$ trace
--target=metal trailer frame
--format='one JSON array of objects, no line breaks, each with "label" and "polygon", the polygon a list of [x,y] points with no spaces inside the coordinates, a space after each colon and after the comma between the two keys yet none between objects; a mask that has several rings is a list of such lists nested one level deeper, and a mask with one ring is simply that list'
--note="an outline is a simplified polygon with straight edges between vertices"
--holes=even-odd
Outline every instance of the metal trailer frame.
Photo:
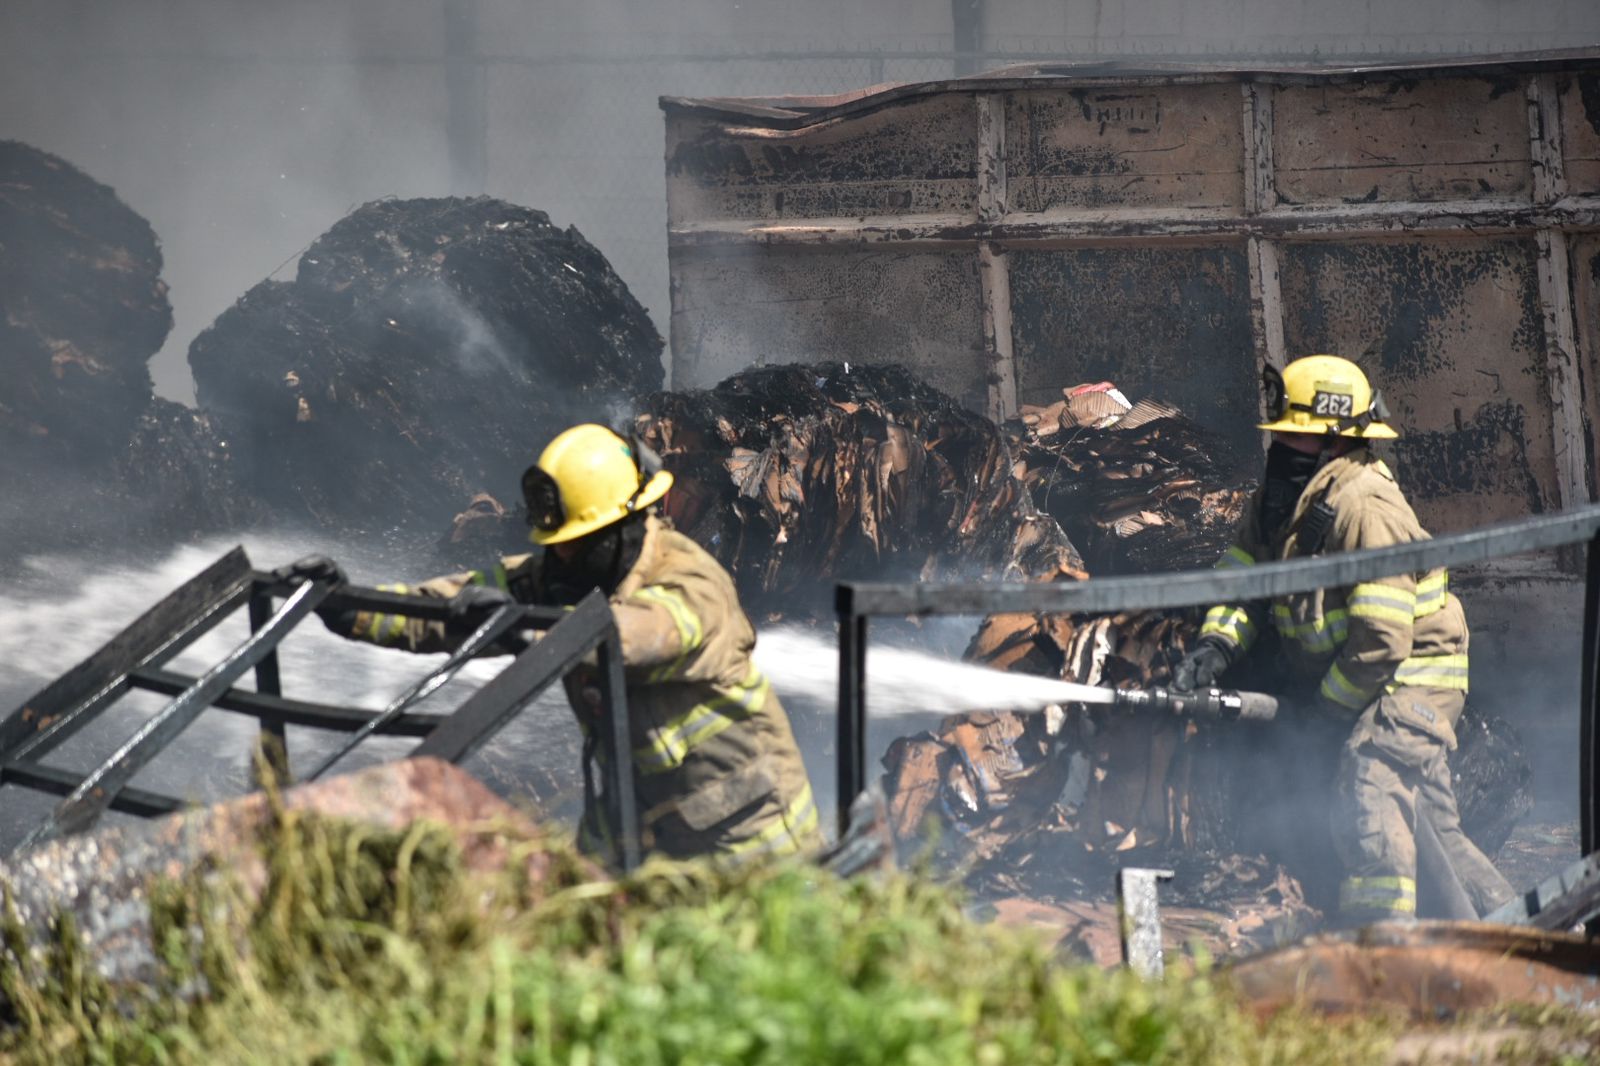
[{"label": "metal trailer frame", "polygon": [[[1055,583],[921,584],[841,583],[835,589],[839,623],[839,678],[837,755],[838,807],[843,835],[851,805],[866,785],[866,658],[869,618],[890,616],[981,615],[996,613],[1108,613],[1127,610],[1170,609],[1263,599],[1374,580],[1400,572],[1418,572],[1587,542],[1581,663],[1579,762],[1581,850],[1588,858],[1511,905],[1505,918],[1560,929],[1600,914],[1600,792],[1595,779],[1600,760],[1600,504],[1396,546],[1220,570],[1192,571]],[[1569,894],[1581,889],[1582,902]],[[1553,906],[1565,894],[1565,905]]]},{"label": "metal trailer frame", "polygon": [[[457,764],[478,750],[531,701],[594,652],[598,661],[598,683],[609,729],[596,739],[610,773],[604,794],[622,838],[620,860],[625,871],[636,867],[640,856],[620,641],[605,597],[594,591],[573,609],[519,605],[484,611],[484,620],[455,653],[380,712],[284,697],[276,651],[283,638],[318,607],[381,611],[440,622],[448,618],[448,601],[325,582],[287,583],[270,573],[254,570],[242,547],[233,549],[152,607],[98,650],[0,720],[0,786],[17,785],[64,797],[50,817],[31,832],[19,848],[91,828],[107,809],[151,818],[184,809],[183,799],[131,786],[130,781],[209,707],[251,716],[259,722],[261,747],[281,779],[287,781],[286,728],[292,724],[348,733],[347,741],[309,775],[319,777],[363,739],[374,734],[422,738],[409,757],[434,757]],[[83,775],[46,765],[42,760],[136,688],[173,697],[97,767]],[[448,715],[419,713],[412,708],[450,679],[472,657],[520,628],[544,631],[497,675]],[[240,608],[247,607],[252,635],[199,678],[166,669],[168,662]],[[253,668],[256,690],[235,689],[234,682]]]}]

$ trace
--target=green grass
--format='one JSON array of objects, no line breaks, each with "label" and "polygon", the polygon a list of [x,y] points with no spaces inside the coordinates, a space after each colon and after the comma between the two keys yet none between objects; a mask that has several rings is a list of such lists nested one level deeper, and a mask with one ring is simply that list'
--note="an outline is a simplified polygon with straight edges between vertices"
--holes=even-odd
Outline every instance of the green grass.
[{"label": "green grass", "polygon": [[539,885],[510,873],[492,878],[468,876],[447,830],[420,823],[398,834],[284,813],[264,841],[270,869],[265,891],[253,902],[211,870],[157,892],[156,937],[166,974],[153,989],[114,991],[95,979],[65,925],[43,956],[22,950],[21,930],[8,921],[0,977],[11,1017],[0,1037],[0,1060],[21,1063],[357,1063],[699,1064],[1356,1063],[1383,1061],[1391,1030],[1374,1023],[1342,1024],[1286,1015],[1258,1025],[1202,970],[1148,985],[1125,973],[1061,965],[1031,938],[967,920],[954,893],[909,877],[844,882],[801,865],[738,872],[697,865],[652,864],[620,884],[594,880],[570,850],[546,841],[521,841],[519,853],[546,852],[554,872]]}]

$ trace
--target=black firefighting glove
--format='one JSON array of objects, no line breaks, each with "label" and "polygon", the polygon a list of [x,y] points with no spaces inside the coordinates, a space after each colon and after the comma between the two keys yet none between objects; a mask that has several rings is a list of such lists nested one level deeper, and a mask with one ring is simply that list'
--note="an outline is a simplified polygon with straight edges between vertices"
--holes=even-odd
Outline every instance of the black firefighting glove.
[{"label": "black firefighting glove", "polygon": [[[296,586],[308,581],[324,582],[336,587],[346,584],[348,580],[347,575],[335,561],[326,555],[312,553],[273,571],[274,576],[280,580]],[[350,609],[334,607],[325,601],[316,608],[316,613],[330,631],[341,636],[348,636],[354,628],[356,612]]]},{"label": "black firefighting glove", "polygon": [[1171,687],[1176,692],[1188,692],[1212,687],[1223,672],[1231,665],[1236,655],[1235,646],[1219,638],[1209,636],[1200,639],[1183,658],[1174,670]]},{"label": "black firefighting glove", "polygon": [[514,598],[506,591],[496,586],[482,585],[467,585],[448,600],[448,616],[446,622],[446,633],[452,636],[467,636],[481,625],[495,609],[515,603]]},{"label": "black firefighting glove", "polygon": [[273,573],[276,578],[294,585],[298,585],[306,581],[326,581],[336,586],[347,583],[347,576],[334,560],[324,554],[308,554],[291,563],[276,569]]}]

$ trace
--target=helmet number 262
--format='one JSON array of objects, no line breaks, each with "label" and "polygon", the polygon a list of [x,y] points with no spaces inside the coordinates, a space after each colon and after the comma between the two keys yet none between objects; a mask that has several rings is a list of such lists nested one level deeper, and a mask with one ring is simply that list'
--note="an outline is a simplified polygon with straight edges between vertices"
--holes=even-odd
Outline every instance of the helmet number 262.
[{"label": "helmet number 262", "polygon": [[1313,400],[1313,415],[1342,418],[1353,416],[1353,396],[1347,393],[1316,391]]}]

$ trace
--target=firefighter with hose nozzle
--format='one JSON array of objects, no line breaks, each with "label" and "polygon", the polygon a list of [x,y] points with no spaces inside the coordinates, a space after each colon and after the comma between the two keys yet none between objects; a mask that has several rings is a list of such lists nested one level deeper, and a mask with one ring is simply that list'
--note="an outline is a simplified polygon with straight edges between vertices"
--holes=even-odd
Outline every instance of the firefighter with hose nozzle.
[{"label": "firefighter with hose nozzle", "polygon": [[[1350,723],[1338,763],[1331,829],[1344,874],[1339,893],[1340,919],[1349,924],[1414,916],[1417,905],[1418,834],[1430,831],[1480,916],[1514,896],[1512,887],[1462,831],[1447,761],[1468,687],[1468,630],[1462,606],[1449,589],[1447,571],[1436,569],[1255,603],[1215,605],[1206,615],[1199,640],[1178,665],[1172,687],[1182,692],[1208,687],[1246,653],[1267,623],[1276,629],[1290,675],[1305,678],[1319,709]],[[1368,446],[1369,440],[1397,438],[1382,398],[1354,362],[1331,355],[1311,355],[1262,374],[1268,420],[1259,427],[1272,433],[1263,483],[1219,568],[1387,546],[1428,538],[1388,467]]]},{"label": "firefighter with hose nozzle", "polygon": [[[807,852],[820,843],[817,809],[790,722],[767,678],[751,662],[755,632],[740,606],[731,577],[709,554],[655,514],[673,480],[653,451],[598,424],[583,424],[559,434],[522,476],[532,540],[546,552],[505,557],[493,570],[467,572],[388,589],[451,600],[450,623],[366,611],[324,614],[324,623],[344,637],[419,652],[448,651],[463,642],[491,608],[513,602],[572,606],[597,587],[607,595],[621,640],[639,821],[645,849],[675,858],[715,855],[739,859]],[[616,830],[590,789],[579,834],[580,844],[592,854],[616,857]],[[600,732],[598,691],[580,669],[567,679],[567,695],[587,739]],[[284,569],[289,578],[342,578],[331,560],[313,555]]]}]

